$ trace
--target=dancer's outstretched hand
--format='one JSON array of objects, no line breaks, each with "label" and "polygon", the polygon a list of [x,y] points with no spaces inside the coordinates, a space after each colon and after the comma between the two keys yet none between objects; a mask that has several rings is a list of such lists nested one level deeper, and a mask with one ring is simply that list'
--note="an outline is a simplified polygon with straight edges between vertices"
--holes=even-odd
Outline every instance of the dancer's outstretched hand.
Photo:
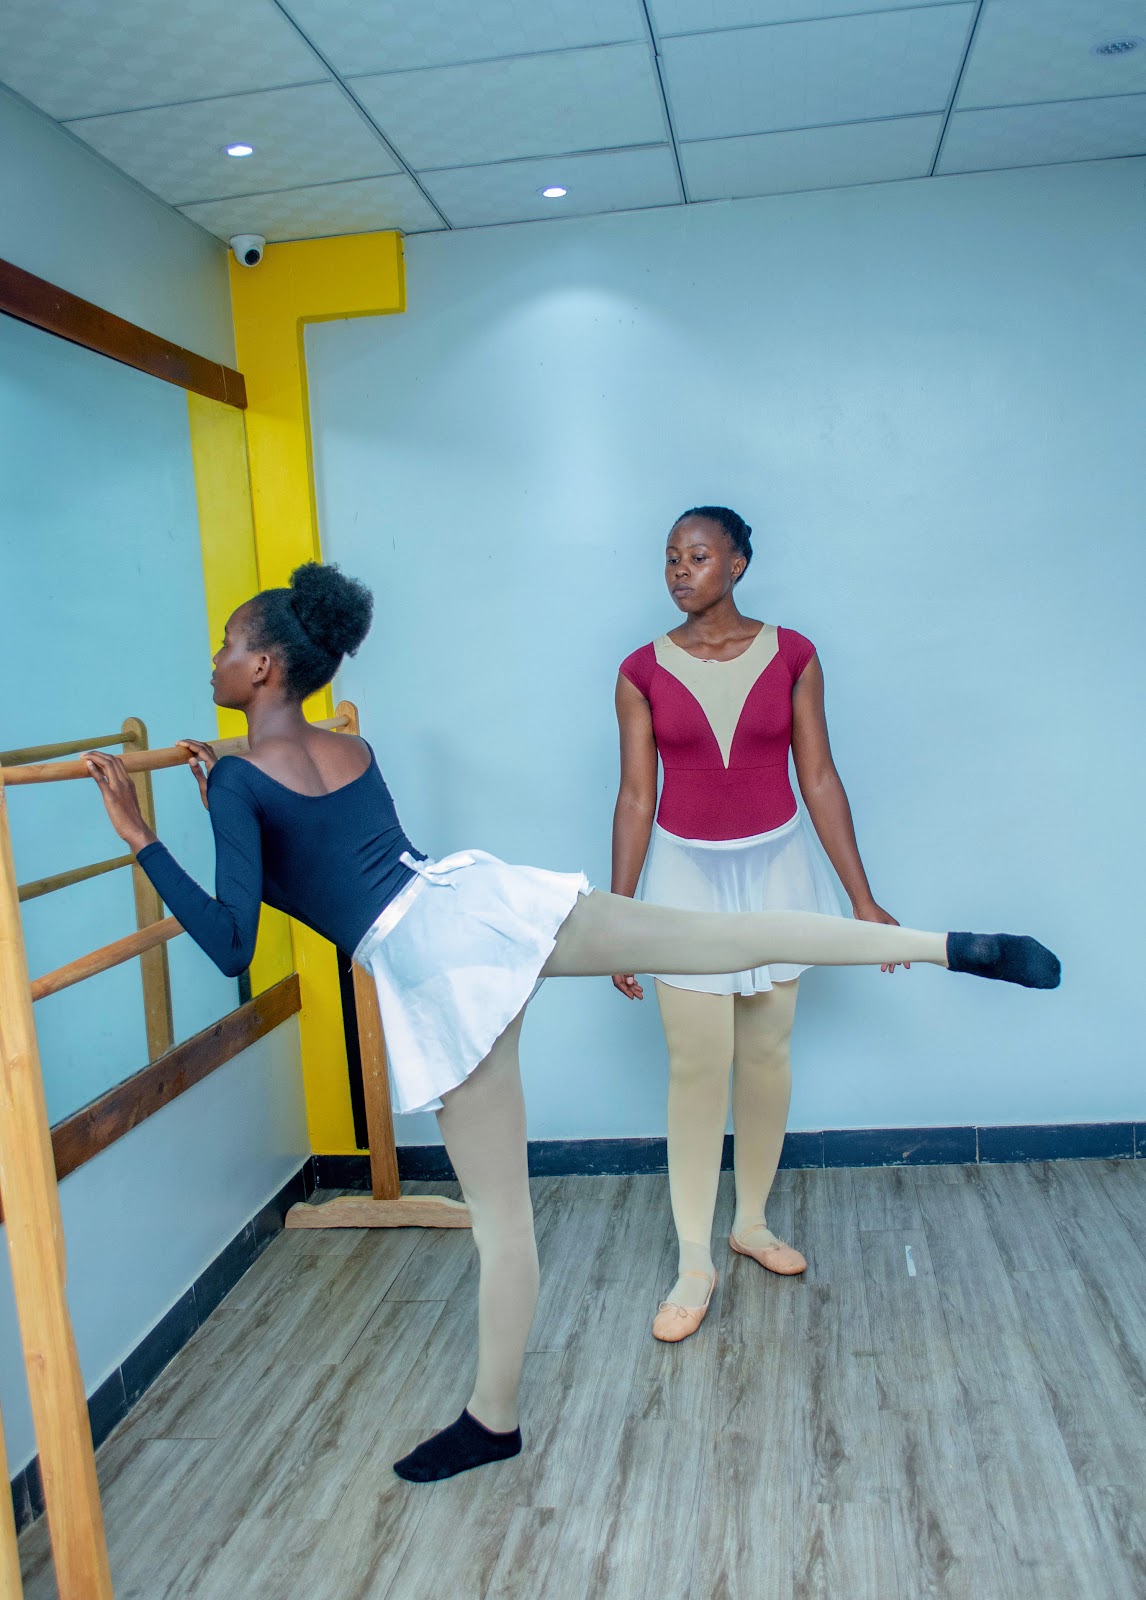
[{"label": "dancer's outstretched hand", "polygon": [[121,759],[113,755],[92,751],[84,757],[89,771],[97,783],[110,820],[116,832],[136,853],[150,843],[155,842],[156,836],[142,816],[135,788]]},{"label": "dancer's outstretched hand", "polygon": [[612,980],[614,987],[627,998],[633,1000],[643,1000],[644,996],[643,986],[637,981],[636,976],[631,974],[613,974]]},{"label": "dancer's outstretched hand", "polygon": [[176,741],[176,746],[188,750],[188,765],[198,784],[203,805],[208,807],[207,790],[207,777],[218,759],[212,745],[193,739],[184,738]]},{"label": "dancer's outstretched hand", "polygon": [[[861,920],[893,926],[900,926],[897,919],[873,901],[862,907],[856,909],[854,913],[856,920]],[[886,963],[881,966],[881,971],[887,973],[893,973],[897,963]],[[903,962],[904,971],[910,970],[911,962]]]}]

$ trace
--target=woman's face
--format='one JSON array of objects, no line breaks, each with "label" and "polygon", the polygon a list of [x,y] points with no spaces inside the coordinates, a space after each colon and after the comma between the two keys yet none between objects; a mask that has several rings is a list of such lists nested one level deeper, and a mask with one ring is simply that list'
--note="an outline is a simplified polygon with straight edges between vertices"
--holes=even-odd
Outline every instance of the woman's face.
[{"label": "woman's face", "polygon": [[265,651],[253,651],[249,648],[245,615],[249,608],[245,604],[235,611],[226,624],[223,643],[213,658],[214,671],[212,675],[213,699],[217,706],[240,710],[248,705],[258,683],[266,679],[271,659]]},{"label": "woman's face", "polygon": [[666,583],[675,603],[682,612],[691,615],[703,612],[731,593],[734,583],[746,567],[745,559],[735,551],[728,536],[719,524],[703,517],[689,517],[677,524],[670,533],[666,551]]}]

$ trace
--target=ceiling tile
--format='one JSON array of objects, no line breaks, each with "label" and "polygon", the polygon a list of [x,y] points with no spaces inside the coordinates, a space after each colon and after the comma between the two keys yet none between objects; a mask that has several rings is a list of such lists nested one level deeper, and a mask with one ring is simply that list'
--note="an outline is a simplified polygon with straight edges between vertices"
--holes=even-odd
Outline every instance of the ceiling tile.
[{"label": "ceiling tile", "polygon": [[690,140],[865,120],[945,109],[961,63],[973,6],[960,4],[666,39],[661,47],[670,104],[679,139]]},{"label": "ceiling tile", "polygon": [[[165,199],[176,204],[395,172],[398,168],[369,124],[333,82],[69,122],[68,127],[111,161]],[[255,146],[255,155],[239,161],[225,156],[224,145],[242,140]]]},{"label": "ceiling tile", "polygon": [[1146,94],[1112,99],[1094,99],[958,112],[950,120],[937,170],[941,174],[1041,165],[1146,154]]},{"label": "ceiling tile", "polygon": [[1146,91],[1146,47],[1121,56],[1096,57],[1091,54],[1092,45],[1130,35],[1146,39],[1146,0],[987,0],[979,22],[958,97],[958,109],[1128,94]]},{"label": "ceiling tile", "polygon": [[666,134],[662,103],[648,47],[628,44],[354,79],[351,86],[407,162],[418,170],[480,164],[512,158],[664,141]]},{"label": "ceiling tile", "polygon": [[650,0],[650,12],[654,26],[660,36],[797,21],[828,18],[846,14],[870,13],[882,10],[908,9],[933,4],[948,4],[952,0]]},{"label": "ceiling tile", "polygon": [[58,120],[317,80],[327,77],[321,64],[271,0],[92,0],[4,0],[0,7],[0,79]]},{"label": "ceiling tile", "polygon": [[438,230],[445,225],[408,176],[403,174],[291,190],[286,192],[206,202],[180,207],[184,214],[224,240],[240,232],[259,233],[272,242],[389,229],[416,232]]},{"label": "ceiling tile", "polygon": [[926,176],[929,172],[944,119],[940,114],[716,140],[681,145],[681,158],[690,200],[725,199],[854,185]]},{"label": "ceiling tile", "polygon": [[287,10],[342,75],[387,72],[646,38],[640,0],[483,0],[479,6],[469,0],[306,0],[287,0]]},{"label": "ceiling tile", "polygon": [[[670,147],[636,149],[432,172],[422,180],[455,227],[560,218],[680,203],[679,183]],[[539,189],[557,183],[569,189],[562,200],[544,200]]]}]

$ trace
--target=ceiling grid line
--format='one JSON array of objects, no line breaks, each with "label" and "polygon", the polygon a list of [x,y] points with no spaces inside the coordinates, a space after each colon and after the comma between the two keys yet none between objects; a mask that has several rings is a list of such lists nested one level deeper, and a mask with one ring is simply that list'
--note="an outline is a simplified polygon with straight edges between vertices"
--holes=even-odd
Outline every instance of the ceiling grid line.
[{"label": "ceiling grid line", "polygon": [[276,9],[295,30],[298,36],[313,53],[345,97],[380,140],[387,153],[416,187],[423,198],[439,218],[447,230],[452,229],[452,223],[420,181],[419,177],[351,89],[345,79],[337,73],[329,60],[297,22],[282,0],[270,0]]},{"label": "ceiling grid line", "polygon": [[[767,29],[806,26],[810,23],[828,23],[853,20],[857,18],[883,17],[889,14],[889,6],[878,6],[868,9],[800,17],[771,18],[758,21],[733,23],[717,26],[676,31],[664,29],[659,36],[664,39],[683,39],[745,31],[749,29]],[[927,0],[921,5],[897,5],[890,8],[891,14],[902,16],[920,12],[930,12],[957,7],[966,4],[968,0]]]},{"label": "ceiling grid line", "polygon": [[986,0],[977,0],[976,9],[970,23],[965,47],[952,89],[928,173],[928,177],[934,177],[942,152],[947,132],[967,67]]},{"label": "ceiling grid line", "polygon": [[[277,241],[390,228],[412,233],[604,214],[927,178],[1146,156],[1146,0],[481,0],[282,0],[181,0],[178,7],[155,7],[152,0],[0,0],[0,79],[109,166],[222,241],[247,230]],[[253,159],[229,157],[237,145],[250,145]]]},{"label": "ceiling grid line", "polygon": [[681,204],[688,205],[689,197],[680,156],[679,142],[664,78],[657,34],[649,11],[648,0],[640,0],[641,11],[643,16],[660,94],[666,128],[668,132],[679,187]]}]

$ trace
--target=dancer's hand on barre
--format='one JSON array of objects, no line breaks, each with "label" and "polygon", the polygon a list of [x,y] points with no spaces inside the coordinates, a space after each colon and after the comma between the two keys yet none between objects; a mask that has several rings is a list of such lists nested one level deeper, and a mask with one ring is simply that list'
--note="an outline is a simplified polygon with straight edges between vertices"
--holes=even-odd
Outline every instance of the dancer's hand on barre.
[{"label": "dancer's hand on barre", "polygon": [[143,818],[134,785],[120,757],[101,752],[89,752],[84,758],[91,774],[98,784],[110,820],[114,829],[136,854],[147,845],[157,841],[157,837]]},{"label": "dancer's hand on barre", "polygon": [[637,980],[636,976],[631,974],[613,974],[612,979],[615,988],[628,999],[643,1000],[644,996],[643,986]]},{"label": "dancer's hand on barre", "polygon": [[176,741],[176,746],[184,748],[189,752],[188,765],[198,784],[203,805],[208,807],[207,788],[207,777],[215,764],[217,757],[212,746],[201,741],[185,738]]},{"label": "dancer's hand on barre", "polygon": [[[900,926],[897,920],[889,913],[873,901],[854,908],[855,919],[892,926]],[[896,963],[881,965],[881,971],[887,973],[894,973]],[[903,962],[905,972],[910,969],[911,962]]]}]

